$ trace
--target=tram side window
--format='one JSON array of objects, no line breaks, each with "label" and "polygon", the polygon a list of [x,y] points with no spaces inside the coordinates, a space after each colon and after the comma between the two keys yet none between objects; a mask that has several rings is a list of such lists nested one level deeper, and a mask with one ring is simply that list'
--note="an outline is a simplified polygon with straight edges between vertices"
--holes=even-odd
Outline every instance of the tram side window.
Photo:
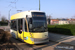
[{"label": "tram side window", "polygon": [[25,23],[25,30],[27,33],[27,31],[26,20]]},{"label": "tram side window", "polygon": [[18,29],[22,29],[23,24],[23,20],[22,19],[18,19]]},{"label": "tram side window", "polygon": [[16,30],[17,30],[17,25],[15,20],[12,20],[11,23],[11,29]]},{"label": "tram side window", "polygon": [[30,18],[29,21],[30,24],[32,24],[32,18]]}]

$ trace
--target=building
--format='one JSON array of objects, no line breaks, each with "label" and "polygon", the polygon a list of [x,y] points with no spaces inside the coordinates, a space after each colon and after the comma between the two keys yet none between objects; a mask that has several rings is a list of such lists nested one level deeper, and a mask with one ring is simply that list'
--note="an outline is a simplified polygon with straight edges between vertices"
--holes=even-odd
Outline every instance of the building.
[{"label": "building", "polygon": [[62,19],[60,20],[59,21],[59,25],[65,24],[69,24],[69,23],[68,19]]},{"label": "building", "polygon": [[75,24],[75,19],[68,19],[69,23],[71,24]]},{"label": "building", "polygon": [[59,23],[59,19],[51,19],[51,20],[50,24],[53,25],[58,25]]},{"label": "building", "polygon": [[69,21],[62,20],[64,21],[59,21],[59,25],[65,24],[69,24]]},{"label": "building", "polygon": [[[54,25],[58,25],[69,24],[75,24],[75,19],[51,19],[49,20],[48,18],[47,23],[48,24]],[[49,23],[49,21],[50,21],[50,22]]]}]

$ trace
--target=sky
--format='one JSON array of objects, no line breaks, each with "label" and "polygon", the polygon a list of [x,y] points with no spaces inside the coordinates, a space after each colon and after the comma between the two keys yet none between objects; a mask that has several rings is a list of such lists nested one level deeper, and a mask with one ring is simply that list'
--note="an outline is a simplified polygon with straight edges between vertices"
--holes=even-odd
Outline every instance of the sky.
[{"label": "sky", "polygon": [[[75,0],[40,0],[40,5],[41,3],[40,7],[41,5],[40,9],[42,9],[39,11],[44,11],[46,14],[47,15],[49,16],[50,14],[51,18],[73,18],[75,15]],[[27,11],[28,10],[39,10],[39,0],[0,0],[0,19],[3,15],[4,17],[5,15],[6,19],[9,19],[9,13],[10,15],[10,16],[15,14],[19,12],[17,10]],[[15,5],[15,3],[16,3],[16,4]]]}]

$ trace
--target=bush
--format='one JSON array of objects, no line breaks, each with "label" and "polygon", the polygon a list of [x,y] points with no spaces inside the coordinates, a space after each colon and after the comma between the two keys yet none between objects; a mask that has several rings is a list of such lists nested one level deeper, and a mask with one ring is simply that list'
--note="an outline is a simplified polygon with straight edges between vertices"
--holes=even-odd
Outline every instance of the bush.
[{"label": "bush", "polygon": [[68,25],[48,25],[48,31],[50,32],[62,34],[69,35],[75,35],[75,25],[70,24]]},{"label": "bush", "polygon": [[4,26],[9,24],[6,22],[0,21],[0,26]]},{"label": "bush", "polygon": [[0,29],[0,42],[4,42],[4,43],[9,41],[10,37],[11,39],[11,34],[7,31],[5,31],[2,29]]}]

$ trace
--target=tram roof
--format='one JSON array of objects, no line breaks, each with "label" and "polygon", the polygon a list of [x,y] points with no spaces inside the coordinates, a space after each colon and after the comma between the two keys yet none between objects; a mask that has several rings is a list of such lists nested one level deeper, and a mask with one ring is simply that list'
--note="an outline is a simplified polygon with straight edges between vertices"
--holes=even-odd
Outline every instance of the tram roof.
[{"label": "tram roof", "polygon": [[[26,16],[27,15],[31,15],[31,12],[42,12],[44,11],[34,10],[27,10],[29,11],[25,11],[23,12],[17,13],[11,16],[11,20],[16,19],[25,18]],[[30,16],[30,17],[31,17],[32,16]]]}]

